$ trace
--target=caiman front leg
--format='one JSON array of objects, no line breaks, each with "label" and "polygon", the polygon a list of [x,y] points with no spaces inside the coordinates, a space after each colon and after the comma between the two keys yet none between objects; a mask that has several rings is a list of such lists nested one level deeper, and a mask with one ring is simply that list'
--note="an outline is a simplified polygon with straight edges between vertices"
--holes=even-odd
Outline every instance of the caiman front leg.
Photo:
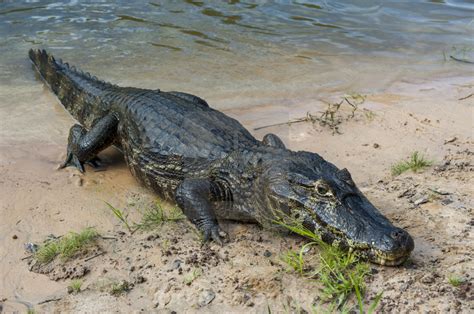
[{"label": "caiman front leg", "polygon": [[226,238],[226,234],[219,227],[216,216],[212,207],[212,202],[213,196],[211,184],[213,183],[207,179],[186,179],[178,186],[175,198],[178,205],[190,221],[202,232],[205,242],[212,240],[222,245],[222,238]]},{"label": "caiman front leg", "polygon": [[97,154],[101,151],[112,144],[117,135],[118,118],[113,114],[108,114],[96,122],[89,131],[80,125],[76,124],[70,128],[67,151],[67,156],[65,162],[61,164],[60,168],[64,168],[68,166],[75,166],[80,172],[84,172],[84,163],[88,163],[95,167],[99,167]]}]

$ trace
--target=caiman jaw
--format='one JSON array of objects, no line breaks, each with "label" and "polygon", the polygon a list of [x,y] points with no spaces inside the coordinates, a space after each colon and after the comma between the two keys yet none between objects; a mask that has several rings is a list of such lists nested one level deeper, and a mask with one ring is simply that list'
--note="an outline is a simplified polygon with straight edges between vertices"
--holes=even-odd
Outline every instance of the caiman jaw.
[{"label": "caiman jaw", "polygon": [[401,264],[407,260],[410,255],[410,251],[408,254],[396,255],[384,254],[383,252],[373,249],[371,249],[369,253],[369,259],[371,262],[385,266],[397,266]]},{"label": "caiman jaw", "polygon": [[[414,248],[414,242],[411,236],[405,230],[395,227],[387,221],[387,224],[372,224],[372,228],[367,228],[365,233],[360,237],[351,238],[348,233],[328,224],[322,223],[320,218],[316,213],[317,211],[313,209],[310,216],[312,221],[313,227],[315,227],[314,232],[321,235],[323,240],[333,245],[337,245],[342,249],[355,252],[361,257],[368,260],[373,263],[388,266],[398,266],[407,260]],[[375,221],[366,221],[367,226],[371,222]],[[305,210],[300,207],[300,211]],[[319,209],[320,212],[324,211]]]},{"label": "caiman jaw", "polygon": [[[335,236],[325,228],[325,236],[322,238],[331,239],[330,243],[334,244],[337,243],[340,248],[349,250],[351,252],[355,252],[360,257],[373,263],[385,266],[398,266],[405,262],[409,257],[414,247],[414,243],[410,236],[406,233],[406,241],[400,249],[394,252],[388,252],[363,244],[356,244],[352,241],[345,239],[339,235]],[[320,230],[314,232],[319,233],[322,231]]]}]

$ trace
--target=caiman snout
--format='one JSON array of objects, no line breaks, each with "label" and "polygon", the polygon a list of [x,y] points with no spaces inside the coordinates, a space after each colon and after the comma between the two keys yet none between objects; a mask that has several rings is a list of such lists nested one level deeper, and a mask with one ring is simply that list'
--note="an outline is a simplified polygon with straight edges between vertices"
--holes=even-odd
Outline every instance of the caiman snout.
[{"label": "caiman snout", "polygon": [[384,265],[398,265],[407,259],[411,252],[414,248],[414,242],[411,236],[405,230],[398,228],[393,228],[390,232],[386,233],[381,236],[379,241],[375,241],[374,246],[371,253],[370,259],[374,262]]}]

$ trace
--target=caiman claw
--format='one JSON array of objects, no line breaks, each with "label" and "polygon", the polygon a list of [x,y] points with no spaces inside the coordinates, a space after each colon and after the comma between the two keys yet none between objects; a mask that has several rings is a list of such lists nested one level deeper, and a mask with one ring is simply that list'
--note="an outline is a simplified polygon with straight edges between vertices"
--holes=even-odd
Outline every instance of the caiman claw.
[{"label": "caiman claw", "polygon": [[213,241],[221,246],[225,245],[224,244],[224,240],[227,242],[228,238],[228,237],[227,233],[222,230],[221,230],[219,226],[213,226],[209,228],[208,228],[203,231],[203,243],[208,243],[212,240]]},{"label": "caiman claw", "polygon": [[70,151],[68,151],[66,159],[61,165],[60,163],[59,169],[62,169],[69,166],[72,166],[76,168],[82,173],[84,173],[84,163],[83,163]]}]

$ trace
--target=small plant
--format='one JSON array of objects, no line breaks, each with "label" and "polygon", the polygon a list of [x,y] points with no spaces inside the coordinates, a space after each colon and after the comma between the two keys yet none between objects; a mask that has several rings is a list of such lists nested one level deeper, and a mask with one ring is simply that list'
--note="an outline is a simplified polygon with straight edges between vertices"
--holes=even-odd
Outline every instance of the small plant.
[{"label": "small plant", "polygon": [[58,242],[54,241],[52,242],[48,242],[41,246],[39,248],[35,254],[35,258],[41,263],[48,263],[54,259],[59,253],[59,247]]},{"label": "small plant", "polygon": [[82,281],[78,279],[73,279],[68,287],[68,292],[71,293],[76,294],[80,292],[81,291],[82,283],[83,283]]},{"label": "small plant", "polygon": [[63,237],[59,242],[60,254],[61,258],[66,259],[70,258],[85,247],[87,245],[95,241],[98,235],[97,231],[92,228],[87,228],[79,233],[71,233]]},{"label": "small plant", "polygon": [[303,273],[303,268],[304,262],[299,256],[298,252],[290,250],[281,256],[282,260],[287,264],[289,268],[301,274]]},{"label": "small plant", "polygon": [[157,203],[152,207],[146,210],[143,215],[142,219],[140,223],[134,223],[129,221],[126,214],[121,210],[117,208],[106,202],[105,202],[112,211],[115,216],[119,219],[131,234],[135,232],[140,229],[149,230],[160,226],[163,222],[168,221],[174,221],[183,219],[184,215],[178,208],[174,207],[170,210],[166,210],[160,205],[162,204]]},{"label": "small plant", "polygon": [[169,221],[174,221],[181,220],[186,218],[182,211],[179,208],[175,207],[171,207],[173,208],[169,209],[166,215],[166,220]]},{"label": "small plant", "polygon": [[464,283],[465,281],[465,279],[456,275],[452,275],[448,277],[448,281],[452,286],[457,287]]},{"label": "small plant", "polygon": [[109,203],[107,202],[105,202],[112,211],[115,216],[121,221],[130,233],[133,233],[137,230],[132,228],[129,223],[128,220],[127,216],[125,215],[123,211],[117,208],[116,208]]},{"label": "small plant", "polygon": [[113,283],[110,287],[110,294],[114,296],[118,296],[131,290],[131,288],[130,283],[126,281],[121,281],[123,282],[119,282]]},{"label": "small plant", "polygon": [[355,254],[342,252],[337,248],[330,246],[326,246],[320,254],[320,259],[322,264],[319,270],[319,278],[323,284],[324,288],[322,289],[323,295],[323,299],[335,301],[338,306],[345,304],[352,293],[355,293],[357,298],[361,299],[365,291],[365,279],[369,273],[369,265],[364,262],[360,262]]},{"label": "small plant", "polygon": [[198,268],[196,268],[184,276],[183,281],[186,285],[191,285],[192,282],[196,279],[202,275],[202,270]]},{"label": "small plant", "polygon": [[297,272],[301,275],[304,275],[308,267],[308,261],[306,260],[304,255],[312,245],[316,244],[315,242],[311,242],[302,246],[299,251],[289,251],[285,254],[282,256],[282,260],[292,269]]},{"label": "small plant", "polygon": [[92,228],[87,228],[79,233],[72,232],[58,239],[51,240],[47,242],[43,245],[39,247],[38,251],[36,252],[35,257],[40,263],[48,263],[52,261],[56,256],[60,256],[61,260],[66,260],[70,258],[77,253],[82,250],[88,245],[94,242],[98,236],[98,233]]},{"label": "small plant", "polygon": [[416,151],[409,157],[411,158],[407,161],[402,161],[395,164],[391,167],[391,172],[393,176],[395,176],[399,175],[404,172],[411,170],[414,172],[416,172],[432,165],[432,161],[427,160],[423,155],[419,154],[420,153]]},{"label": "small plant", "polygon": [[146,210],[143,215],[141,223],[136,225],[138,229],[139,228],[143,229],[148,230],[155,228],[159,226],[166,221],[175,221],[183,219],[184,215],[178,208],[174,207],[166,212],[161,205],[162,204],[157,203],[156,205],[151,208]]},{"label": "small plant", "polygon": [[[370,272],[370,267],[368,263],[361,261],[356,253],[352,252],[345,252],[335,246],[330,245],[322,241],[318,235],[304,227],[300,222],[294,220],[290,217],[285,217],[291,220],[289,224],[279,221],[275,222],[293,232],[308,238],[312,241],[304,245],[299,252],[292,252],[284,256],[284,261],[300,274],[313,278],[318,278],[322,285],[323,301],[327,301],[331,302],[334,309],[343,309],[350,297],[355,295],[360,312],[365,313],[363,299],[365,292],[365,281]],[[310,245],[317,245],[320,247],[319,260],[319,266],[314,272],[308,272],[305,266],[305,258],[304,253]],[[375,298],[367,311],[373,312],[377,306],[382,296],[381,292]]]},{"label": "small plant", "polygon": [[363,112],[365,116],[368,121],[373,121],[375,119],[376,115],[377,114],[373,111],[365,108],[363,108]]},{"label": "small plant", "polygon": [[[355,117],[355,112],[359,109],[359,105],[365,101],[365,96],[357,93],[353,93],[348,95],[343,96],[339,103],[327,103],[327,108],[319,114],[312,114],[308,111],[305,117],[298,118],[287,122],[261,126],[253,129],[256,130],[282,125],[290,125],[298,123],[309,122],[313,124],[319,123],[320,126],[329,128],[335,134],[342,134],[339,130],[339,125],[343,123],[344,120],[349,120]],[[345,116],[340,108],[345,104],[351,108],[351,112]]]},{"label": "small plant", "polygon": [[167,251],[170,247],[170,243],[169,239],[165,239],[161,241],[161,247],[163,251]]}]

